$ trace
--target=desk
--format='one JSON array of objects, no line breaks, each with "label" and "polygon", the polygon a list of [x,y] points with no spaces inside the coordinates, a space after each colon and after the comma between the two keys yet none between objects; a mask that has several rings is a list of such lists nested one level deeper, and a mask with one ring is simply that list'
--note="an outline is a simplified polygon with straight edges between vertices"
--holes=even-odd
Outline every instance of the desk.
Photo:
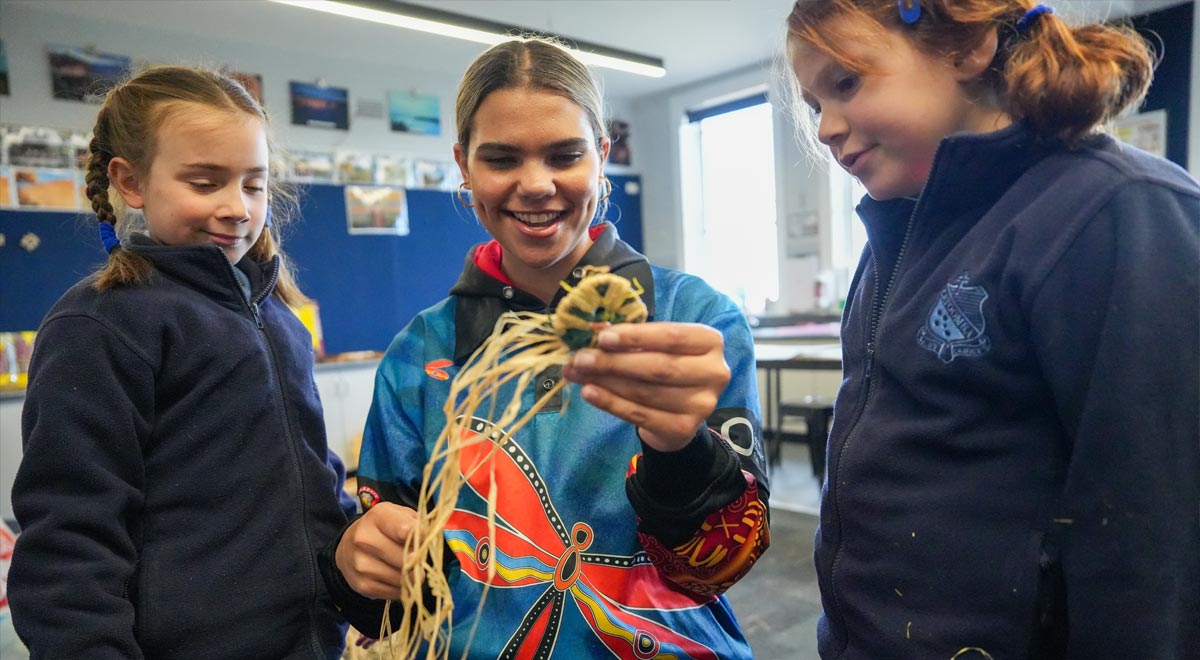
[{"label": "desk", "polygon": [[[766,371],[766,389],[763,405],[764,422],[763,427],[764,440],[770,435],[772,443],[782,442],[782,429],[776,427],[776,418],[778,414],[781,395],[781,374],[784,369],[841,371],[841,345],[836,343],[823,344],[754,344],[756,367]],[[768,450],[769,459],[777,454],[772,450]],[[782,426],[781,418],[778,425]]]}]

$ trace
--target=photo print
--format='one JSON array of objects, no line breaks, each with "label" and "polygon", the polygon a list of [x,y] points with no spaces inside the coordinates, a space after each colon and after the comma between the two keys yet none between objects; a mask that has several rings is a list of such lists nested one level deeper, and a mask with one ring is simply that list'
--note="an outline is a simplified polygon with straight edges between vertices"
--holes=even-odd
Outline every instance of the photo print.
[{"label": "photo print", "polygon": [[343,130],[349,130],[348,90],[344,88],[326,86],[290,80],[289,85],[291,101],[292,121],[295,125]]},{"label": "photo print", "polygon": [[54,46],[50,46],[48,52],[52,82],[53,98],[94,103],[100,103],[109,89],[129,74],[131,67],[130,57],[97,52],[91,49]]},{"label": "photo print", "polygon": [[413,133],[428,135],[440,135],[440,102],[438,97],[434,95],[419,95],[414,93],[398,92],[388,92],[388,108],[390,124],[393,131]]}]

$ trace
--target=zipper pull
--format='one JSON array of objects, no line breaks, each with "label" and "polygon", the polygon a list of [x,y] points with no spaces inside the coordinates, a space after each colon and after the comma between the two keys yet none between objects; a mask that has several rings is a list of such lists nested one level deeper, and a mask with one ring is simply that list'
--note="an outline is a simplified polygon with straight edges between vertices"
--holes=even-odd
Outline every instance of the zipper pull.
[{"label": "zipper pull", "polygon": [[264,329],[265,325],[263,321],[260,313],[259,306],[257,302],[253,302],[251,305],[251,310],[256,323],[259,329]]},{"label": "zipper pull", "polygon": [[867,346],[866,363],[865,372],[866,370],[865,376],[866,380],[869,380],[872,372],[875,353],[875,342],[869,342]]}]

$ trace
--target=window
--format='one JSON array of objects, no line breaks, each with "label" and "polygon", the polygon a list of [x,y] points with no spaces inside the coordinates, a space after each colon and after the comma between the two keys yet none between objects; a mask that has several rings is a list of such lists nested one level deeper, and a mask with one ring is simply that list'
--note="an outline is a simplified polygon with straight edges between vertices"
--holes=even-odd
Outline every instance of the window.
[{"label": "window", "polygon": [[865,228],[854,208],[867,192],[860,182],[844,171],[831,155],[828,160],[831,209],[831,231],[832,266],[839,279],[845,277],[844,286],[840,287],[838,295],[844,295],[843,289],[849,286],[849,279],[854,273],[867,240]]},{"label": "window", "polygon": [[685,268],[731,297],[749,314],[761,314],[768,302],[779,299],[779,270],[776,222],[775,165],[772,108],[764,94],[760,93],[687,114],[688,120],[681,129],[681,151],[684,222]]}]

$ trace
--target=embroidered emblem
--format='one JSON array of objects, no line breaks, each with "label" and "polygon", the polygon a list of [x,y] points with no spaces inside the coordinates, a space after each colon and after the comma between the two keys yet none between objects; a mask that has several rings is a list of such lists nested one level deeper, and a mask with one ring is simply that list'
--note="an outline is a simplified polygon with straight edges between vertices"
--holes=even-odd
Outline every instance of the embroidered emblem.
[{"label": "embroidered emblem", "polygon": [[452,365],[452,360],[444,359],[439,359],[427,363],[424,368],[426,374],[431,377],[438,380],[447,380],[451,377],[444,369]]},{"label": "embroidered emblem", "polygon": [[377,491],[367,486],[360,486],[358,490],[358,498],[363,511],[366,511],[379,502],[380,497]]},{"label": "embroidered emblem", "polygon": [[986,324],[983,311],[983,305],[990,295],[980,286],[968,286],[969,276],[965,273],[946,285],[934,305],[925,324],[919,330],[917,339],[920,346],[932,352],[945,363],[949,363],[957,357],[980,357],[990,349],[991,342],[986,333]]}]

